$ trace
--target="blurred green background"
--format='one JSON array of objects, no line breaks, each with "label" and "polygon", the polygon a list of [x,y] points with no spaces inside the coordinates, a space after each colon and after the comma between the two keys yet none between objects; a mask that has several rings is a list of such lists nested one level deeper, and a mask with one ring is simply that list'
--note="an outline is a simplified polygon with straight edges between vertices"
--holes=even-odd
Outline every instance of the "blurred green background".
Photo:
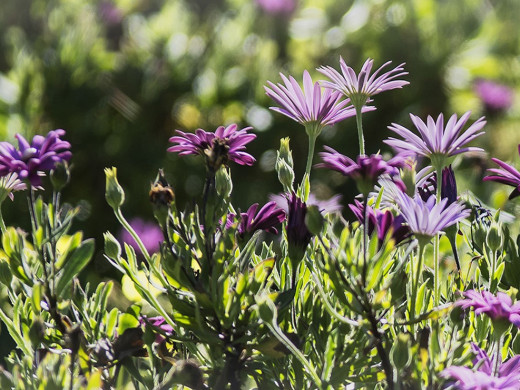
[{"label": "blurred green background", "polygon": [[[237,122],[241,127],[253,126],[257,137],[247,148],[258,160],[253,167],[232,166],[235,205],[245,210],[252,202],[266,203],[269,194],[282,191],[273,168],[280,137],[290,136],[299,180],[305,165],[307,139],[302,127],[267,108],[273,104],[262,90],[267,81],[280,82],[279,71],[301,81],[303,69],[308,69],[316,80],[323,78],[314,69],[323,64],[338,68],[340,55],[357,71],[368,56],[375,59],[376,68],[391,59],[393,67],[405,61],[410,86],[374,96],[375,111],[365,115],[364,124],[368,153],[390,151],[381,141],[390,135],[387,126],[393,121],[409,127],[409,112],[420,116],[472,112],[472,121],[485,114],[488,118],[487,134],[478,141],[492,156],[518,163],[517,145],[520,141],[520,104],[515,97],[520,89],[520,2],[516,0],[342,0],[109,0],[3,0],[0,4],[0,139],[13,141],[16,132],[28,137],[57,128],[65,129],[73,151],[73,177],[64,194],[66,201],[83,206],[78,228],[99,240],[95,269],[102,274],[110,268],[101,257],[101,234],[108,229],[117,234],[119,228],[104,198],[104,167],[118,166],[119,180],[128,193],[124,211],[127,216],[153,219],[148,199],[149,184],[162,166],[181,206],[201,196],[204,174],[202,159],[167,153],[168,141],[176,129],[192,131],[199,127],[212,132],[217,126]],[[508,191],[488,182],[484,188],[480,181],[486,167],[493,165],[485,155],[465,159],[457,172],[461,189],[468,188],[501,206]],[[346,205],[356,193],[353,184],[336,174],[321,169],[311,176],[316,197],[326,199],[338,192]],[[317,152],[325,143],[354,158],[358,146],[354,120],[348,120],[324,131],[318,140]],[[26,224],[26,199],[19,193],[14,202],[4,205],[7,223]],[[509,88],[510,99],[504,102],[505,91],[485,96],[476,89],[480,80],[488,80]]]}]

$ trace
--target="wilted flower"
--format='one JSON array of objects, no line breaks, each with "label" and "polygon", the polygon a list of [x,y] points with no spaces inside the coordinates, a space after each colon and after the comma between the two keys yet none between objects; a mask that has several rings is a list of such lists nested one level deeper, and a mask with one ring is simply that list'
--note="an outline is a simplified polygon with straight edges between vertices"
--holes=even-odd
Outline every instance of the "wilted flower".
[{"label": "wilted flower", "polygon": [[511,107],[513,102],[514,93],[512,89],[505,85],[499,84],[490,80],[481,80],[476,81],[474,86],[475,90],[485,107],[489,111],[498,111],[505,110]]},{"label": "wilted flower", "polygon": [[[484,177],[483,181],[492,181],[513,186],[515,188],[509,196],[509,199],[512,199],[520,195],[520,172],[510,165],[496,158],[492,158],[491,160],[500,166],[503,169],[493,168],[487,170],[495,175],[488,176]],[[520,144],[518,147],[519,155],[520,153]]]},{"label": "wilted flower", "polygon": [[31,144],[20,134],[15,135],[18,141],[19,148],[17,149],[8,142],[0,142],[0,176],[5,176],[11,173],[17,173],[20,180],[26,180],[30,182],[31,186],[36,187],[41,186],[41,176],[44,176],[44,171],[49,171],[55,167],[57,163],[70,160],[72,155],[70,151],[70,143],[62,140],[59,137],[65,135],[65,131],[61,129],[51,131],[44,137],[40,135],[34,136]]},{"label": "wilted flower", "polygon": [[425,124],[418,116],[410,114],[411,119],[419,133],[419,136],[400,125],[394,123],[388,128],[396,133],[404,139],[391,138],[383,141],[399,152],[410,152],[430,159],[435,169],[441,169],[449,164],[448,158],[453,156],[470,151],[483,151],[483,149],[475,147],[462,147],[485,132],[478,132],[483,128],[486,123],[483,116],[475,122],[466,130],[463,133],[462,130],[470,116],[471,112],[467,112],[457,121],[457,115],[454,113],[444,127],[444,114],[440,114],[436,121],[429,115]]},{"label": "wilted flower", "polygon": [[[393,176],[399,176],[399,167],[404,166],[404,160],[401,156],[397,156],[388,161],[383,160],[382,156],[378,154],[369,156],[361,155],[357,157],[355,161],[346,156],[341,154],[329,147],[325,146],[326,152],[319,153],[324,163],[315,165],[318,167],[323,167],[335,170],[355,180],[361,193],[367,195],[374,187],[380,176],[384,175]],[[398,185],[404,187],[399,178],[397,178]]]},{"label": "wilted flower", "polygon": [[270,14],[289,15],[295,10],[296,6],[296,0],[255,0],[256,2],[263,11]]},{"label": "wilted flower", "polygon": [[[381,245],[389,233],[395,242],[397,244],[409,237],[410,233],[410,229],[405,223],[404,218],[400,215],[394,216],[392,212],[388,209],[384,211],[370,207],[367,208],[368,226],[368,234],[371,235],[376,230],[379,243]],[[350,204],[349,207],[357,219],[362,224],[364,224],[365,216],[365,207],[363,203],[355,199],[354,204]]]},{"label": "wilted flower", "polygon": [[179,152],[179,155],[199,154],[205,157],[208,168],[214,172],[218,170],[222,164],[226,165],[228,161],[232,161],[241,165],[251,165],[256,161],[251,155],[245,152],[245,145],[255,139],[257,135],[246,133],[252,127],[248,127],[238,130],[236,124],[232,124],[226,127],[220,126],[213,132],[208,132],[202,129],[195,130],[195,133],[186,133],[176,129],[177,136],[170,137],[170,142],[178,144],[166,149],[170,152]]},{"label": "wilted flower", "polygon": [[275,107],[270,107],[271,109],[280,113],[304,125],[309,135],[317,136],[321,131],[324,126],[333,124],[355,115],[355,111],[348,99],[342,100],[341,93],[325,88],[324,90],[317,82],[313,84],[311,77],[307,71],[303,72],[303,90],[292,76],[286,77],[282,74],[280,74],[285,85],[268,82],[269,87],[264,87],[267,95],[280,105],[283,108]]},{"label": "wilted flower", "polygon": [[366,104],[370,97],[384,91],[402,87],[410,83],[403,80],[395,80],[396,78],[409,74],[403,70],[404,63],[391,70],[381,74],[380,73],[391,61],[385,63],[370,76],[373,65],[373,60],[369,58],[365,61],[358,76],[351,67],[347,66],[342,57],[340,57],[340,62],[341,74],[335,69],[329,66],[323,66],[317,69],[321,73],[333,81],[322,81],[322,85],[326,87],[340,92],[350,99],[355,106]]},{"label": "wilted flower", "polygon": [[14,192],[26,189],[26,185],[19,179],[17,173],[13,172],[8,174],[5,176],[0,178],[0,203],[4,201],[7,196],[12,200],[14,199],[13,191]]},{"label": "wilted flower", "polygon": [[278,207],[273,200],[265,205],[257,212],[259,204],[256,203],[250,206],[246,213],[240,213],[241,219],[238,228],[238,234],[243,235],[246,233],[252,233],[258,230],[263,230],[270,233],[277,234],[278,232],[275,226],[279,224],[285,220],[285,211]]},{"label": "wilted flower", "polygon": [[[142,218],[135,218],[129,221],[130,225],[142,241],[144,246],[148,252],[152,253],[159,252],[160,246],[164,239],[163,234],[160,228],[156,223],[144,221]],[[131,235],[124,229],[121,230],[120,237],[121,242],[128,244],[138,252],[140,253],[140,249],[137,243]]]},{"label": "wilted flower", "polygon": [[[474,343],[472,343],[472,349],[476,356],[473,362],[474,370],[466,367],[454,366],[449,367],[440,374],[444,377],[453,379],[457,382],[454,383],[455,388],[461,390],[482,390],[487,389],[492,390],[499,389],[516,390],[520,389],[520,355],[514,356],[505,363],[499,365],[498,371],[494,376],[493,369],[493,363],[485,351],[481,349]],[[500,359],[500,356],[495,356],[495,359]]]},{"label": "wilted flower", "polygon": [[520,328],[520,302],[513,304],[511,298],[506,293],[498,292],[496,296],[488,291],[479,292],[474,290],[469,290],[464,293],[464,295],[467,299],[456,302],[456,305],[460,306],[465,309],[473,306],[476,315],[485,314],[489,316],[494,322],[504,320],[509,322]]}]

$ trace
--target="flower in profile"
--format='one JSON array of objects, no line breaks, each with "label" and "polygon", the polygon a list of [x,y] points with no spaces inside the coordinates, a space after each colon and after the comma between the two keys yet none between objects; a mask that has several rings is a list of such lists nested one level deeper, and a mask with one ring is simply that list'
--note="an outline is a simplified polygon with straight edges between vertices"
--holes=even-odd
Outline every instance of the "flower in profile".
[{"label": "flower in profile", "polygon": [[15,135],[18,141],[18,149],[7,142],[0,142],[0,177],[8,175],[10,173],[16,173],[21,181],[28,181],[34,187],[40,187],[42,183],[40,178],[45,175],[45,171],[50,171],[59,163],[65,161],[69,161],[72,155],[70,151],[70,143],[59,138],[65,134],[65,130],[58,129],[49,132],[45,137],[40,135],[34,136],[31,144],[20,134]]},{"label": "flower in profile", "polygon": [[266,204],[257,212],[259,204],[256,203],[250,206],[246,213],[240,213],[241,219],[238,228],[238,232],[241,236],[247,233],[253,233],[258,230],[263,230],[270,233],[277,234],[278,230],[274,227],[284,221],[286,217],[285,211],[277,206],[276,202],[272,201]]},{"label": "flower in profile", "polygon": [[[448,198],[447,205],[449,205],[457,201],[458,198],[456,181],[454,172],[450,164],[442,170],[441,195],[441,199]],[[424,178],[422,185],[418,186],[417,191],[418,193],[424,201],[427,201],[431,196],[436,194],[437,188],[437,180],[436,173],[432,172],[430,175]]]},{"label": "flower in profile", "polygon": [[[344,97],[340,93],[327,88],[323,89],[318,82],[313,83],[311,77],[307,71],[303,72],[303,90],[292,76],[287,77],[280,73],[280,75],[285,85],[268,82],[269,87],[264,87],[267,95],[282,107],[271,107],[269,108],[280,113],[304,125],[309,136],[317,136],[326,125],[332,125],[356,114],[348,99],[340,100]],[[375,109],[372,107],[366,107],[366,111]]]},{"label": "flower in profile", "polygon": [[499,84],[490,80],[486,80],[480,79],[475,82],[474,89],[484,105],[487,111],[493,112],[497,112],[509,109],[513,103],[514,93],[512,89],[505,85]]},{"label": "flower in profile", "polygon": [[469,216],[471,212],[458,202],[447,205],[448,199],[444,198],[437,204],[435,196],[431,196],[426,202],[420,196],[410,197],[405,193],[401,192],[396,192],[396,201],[399,211],[403,216],[411,231],[419,240],[429,240],[444,229],[456,223],[460,220]]},{"label": "flower in profile", "polygon": [[[455,380],[453,384],[455,389],[464,390],[479,390],[488,389],[492,390],[497,389],[517,390],[520,389],[520,355],[514,356],[505,363],[500,364],[498,368],[498,372],[493,373],[493,362],[484,350],[480,349],[475,343],[472,343],[472,348],[476,358],[472,361],[474,369],[458,366],[451,366],[442,371],[441,376]],[[495,356],[495,360],[500,357]]]},{"label": "flower in profile", "polygon": [[[341,195],[336,195],[326,200],[318,199],[314,193],[310,193],[308,199],[306,203],[307,206],[316,206],[322,214],[330,214],[342,212],[341,211],[343,207],[341,204]],[[288,203],[287,199],[291,196],[288,194],[271,194],[269,197],[270,200],[275,202],[277,206],[284,210],[287,215],[288,211]]]},{"label": "flower in profile", "polygon": [[300,254],[302,255],[307,247],[312,237],[312,236],[305,223],[305,219],[307,212],[307,204],[297,197],[295,193],[293,193],[287,197],[288,209],[287,223],[286,227],[287,239],[289,246],[289,251],[295,249],[296,256],[301,258]]},{"label": "flower in profile", "polygon": [[474,290],[469,290],[464,293],[465,299],[456,302],[456,305],[465,309],[473,306],[476,315],[485,314],[489,316],[494,322],[499,321],[507,321],[520,328],[520,302],[513,304],[511,298],[507,294],[500,292],[495,295],[488,291],[479,292]]},{"label": "flower in profile", "polygon": [[168,152],[179,152],[179,155],[199,154],[205,157],[207,166],[212,172],[216,172],[222,164],[227,165],[229,160],[241,165],[251,165],[256,161],[251,155],[245,152],[245,145],[255,139],[256,135],[247,133],[252,127],[248,127],[238,130],[236,124],[232,124],[226,127],[220,126],[213,132],[208,132],[202,129],[198,129],[193,133],[186,133],[180,130],[176,130],[177,135],[170,138],[170,142],[178,144],[168,148]]},{"label": "flower in profile", "polygon": [[443,114],[439,115],[436,121],[429,115],[425,124],[418,116],[410,114],[411,119],[419,133],[419,135],[400,125],[394,123],[388,128],[404,139],[398,139],[391,137],[383,142],[393,147],[397,152],[410,152],[430,159],[434,168],[440,170],[449,164],[449,158],[462,153],[473,151],[483,151],[483,149],[475,147],[467,147],[466,144],[484,133],[480,131],[486,123],[483,116],[480,118],[464,131],[462,130],[470,116],[471,112],[467,112],[457,121],[457,115],[453,114],[445,125]]},{"label": "flower in profile", "polygon": [[395,79],[408,74],[403,67],[404,63],[393,69],[380,74],[383,70],[391,61],[385,63],[371,75],[373,64],[373,60],[369,58],[364,63],[358,76],[353,69],[346,64],[342,57],[340,57],[340,63],[341,73],[329,66],[323,66],[317,69],[321,73],[333,81],[321,81],[323,86],[340,92],[351,100],[354,106],[358,107],[364,105],[368,102],[370,97],[375,95],[381,92],[402,87],[410,83],[409,82]]},{"label": "flower in profile", "polygon": [[18,173],[12,172],[0,178],[0,204],[8,197],[12,200],[14,199],[14,192],[26,189],[26,185],[18,178]]},{"label": "flower in profile", "polygon": [[159,316],[151,317],[141,316],[139,321],[141,326],[147,326],[147,325],[151,327],[153,331],[157,333],[155,341],[156,343],[160,343],[165,340],[165,336],[168,337],[173,335],[174,331],[173,327],[167,323],[163,316]]},{"label": "flower in profile", "polygon": [[[380,246],[388,235],[394,240],[397,245],[410,236],[410,229],[405,223],[404,218],[400,215],[394,216],[392,212],[387,209],[384,211],[370,207],[366,209],[368,220],[368,234],[371,235],[375,229]],[[364,217],[365,209],[364,203],[363,203],[355,199],[354,204],[350,204],[349,207],[357,219],[362,224],[364,224],[365,216]]]},{"label": "flower in profile", "polygon": [[295,11],[296,7],[296,0],[256,0],[256,2],[261,9],[265,12],[269,14],[276,15],[289,15]]},{"label": "flower in profile", "polygon": [[[142,218],[135,218],[129,221],[130,225],[138,235],[147,251],[151,253],[158,252],[163,241],[164,237],[160,227],[156,223],[144,221]],[[124,229],[122,229],[120,235],[120,241],[129,245],[140,254],[141,252],[137,243],[130,234]]]},{"label": "flower in profile", "polygon": [[399,168],[404,165],[405,159],[401,156],[397,156],[386,162],[381,155],[377,154],[369,156],[359,155],[355,161],[346,156],[341,154],[329,147],[325,146],[326,151],[319,154],[324,162],[315,166],[336,170],[346,176],[350,177],[356,181],[359,191],[366,195],[373,189],[379,178],[384,175],[392,177],[396,177],[396,183],[404,189],[404,185],[399,178]]},{"label": "flower in profile", "polygon": [[[484,177],[483,181],[493,181],[515,187],[509,196],[510,200],[520,195],[520,172],[510,165],[496,158],[490,159],[503,169],[495,168],[488,169],[493,175],[488,176]],[[520,144],[518,147],[519,155],[520,153]]]}]

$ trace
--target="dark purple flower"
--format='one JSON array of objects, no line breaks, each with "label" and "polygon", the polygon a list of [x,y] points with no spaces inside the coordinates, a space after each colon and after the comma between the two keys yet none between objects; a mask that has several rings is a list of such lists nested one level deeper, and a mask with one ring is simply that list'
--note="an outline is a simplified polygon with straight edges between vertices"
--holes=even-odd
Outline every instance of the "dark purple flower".
[{"label": "dark purple flower", "polygon": [[509,322],[520,328],[520,302],[513,304],[511,298],[506,293],[498,292],[496,296],[488,291],[479,292],[474,290],[469,290],[464,293],[464,296],[468,299],[461,300],[456,302],[456,305],[465,309],[473,306],[476,315],[485,314],[489,316],[494,321],[499,321],[504,320]]},{"label": "dark purple flower", "polygon": [[173,335],[174,331],[173,327],[167,323],[165,319],[161,316],[151,317],[142,316],[139,321],[142,327],[147,325],[151,326],[153,331],[157,333],[155,341],[156,343],[160,343],[165,339],[164,335],[168,337]]},{"label": "dark purple flower", "polygon": [[208,168],[214,172],[218,170],[222,164],[226,165],[229,160],[241,165],[251,165],[256,161],[251,155],[245,152],[245,145],[255,139],[257,135],[246,133],[253,128],[249,127],[237,130],[237,124],[232,124],[226,127],[220,126],[213,132],[208,132],[202,129],[195,130],[195,133],[186,133],[176,129],[177,136],[170,137],[170,142],[178,144],[166,149],[170,152],[179,152],[180,155],[198,154],[205,157]]},{"label": "dark purple flower", "polygon": [[[394,216],[390,210],[383,211],[378,209],[373,209],[372,207],[368,207],[367,211],[368,221],[368,234],[371,235],[375,229],[376,230],[379,243],[381,245],[388,234],[391,234],[391,238],[398,244],[410,236],[410,229],[405,223],[404,218],[400,215]],[[356,203],[348,205],[360,223],[363,224],[365,219],[364,212],[364,204],[355,199],[354,202]]]},{"label": "dark purple flower", "polygon": [[[307,202],[306,201],[307,206],[315,206],[319,209],[321,213],[325,214],[341,212],[342,208],[343,208],[340,202],[341,200],[341,195],[336,195],[327,200],[317,199],[313,193],[310,193]],[[277,206],[282,209],[288,214],[288,205],[287,198],[291,195],[287,194],[282,194],[278,195],[272,194],[269,197],[270,200],[276,202]]]},{"label": "dark purple flower", "polygon": [[[163,241],[164,237],[160,227],[156,223],[143,221],[141,218],[135,218],[129,221],[130,224],[141,240],[144,246],[148,252],[153,253],[158,252]],[[141,254],[140,248],[131,235],[124,229],[122,229],[120,235],[121,242],[128,244],[137,252]]]},{"label": "dark purple flower", "polygon": [[[450,164],[442,170],[442,178],[441,197],[442,199],[447,198],[447,205],[449,205],[456,202],[458,198],[457,191],[456,181],[454,172]],[[423,184],[417,188],[418,193],[424,201],[427,201],[431,196],[436,194],[437,188],[437,184],[436,173],[432,172],[428,177],[424,179]]]},{"label": "dark purple flower", "polygon": [[280,15],[288,15],[292,13],[296,8],[296,0],[255,0],[256,2],[263,11],[269,14]]},{"label": "dark purple flower", "polygon": [[20,180],[26,180],[30,182],[31,186],[36,187],[41,186],[41,176],[45,175],[44,171],[50,171],[60,162],[69,161],[72,155],[70,151],[70,143],[59,138],[65,134],[65,130],[57,129],[49,132],[45,137],[38,135],[34,136],[31,145],[20,133],[15,136],[18,140],[19,148],[17,149],[8,142],[0,142],[0,177],[8,175],[10,173],[17,173]]},{"label": "dark purple flower", "polygon": [[[520,195],[520,172],[510,165],[496,158],[490,159],[503,169],[493,168],[487,170],[495,175],[488,176],[484,177],[483,181],[493,181],[515,187],[509,196],[509,199],[512,199]],[[520,153],[520,144],[518,147],[519,155]]]},{"label": "dark purple flower", "polygon": [[[391,177],[399,177],[399,167],[404,166],[405,160],[400,154],[388,161],[383,160],[382,156],[378,154],[369,156],[363,155],[358,156],[355,161],[346,156],[341,154],[329,147],[325,146],[326,152],[319,153],[324,163],[317,164],[316,167],[323,167],[335,170],[355,180],[361,193],[366,194],[372,190],[377,182],[380,176],[387,175]],[[404,189],[404,185],[400,179],[396,179],[396,184]]]},{"label": "dark purple flower", "polygon": [[489,111],[495,111],[495,112],[509,109],[513,103],[514,93],[512,89],[505,85],[499,84],[489,80],[481,80],[476,81],[474,86],[475,90],[485,107]]},{"label": "dark purple flower", "polygon": [[241,213],[241,219],[238,228],[238,234],[243,235],[246,233],[252,233],[258,230],[263,230],[270,233],[277,234],[278,230],[274,227],[284,221],[286,216],[284,210],[278,207],[273,200],[265,205],[257,212],[259,204],[256,203],[250,206],[246,213]]},{"label": "dark purple flower", "polygon": [[291,251],[291,247],[298,249],[300,253],[305,251],[312,237],[312,236],[305,223],[305,217],[307,213],[307,204],[297,197],[295,193],[293,193],[287,197],[288,209],[287,224],[286,226],[287,240]]},{"label": "dark purple flower", "polygon": [[[514,356],[505,363],[500,364],[496,375],[493,374],[493,362],[484,350],[480,349],[475,343],[472,343],[472,348],[475,355],[473,362],[474,370],[466,367],[454,366],[449,367],[442,372],[441,376],[455,380],[454,388],[461,390],[493,390],[497,389],[510,390],[516,390],[520,389],[520,355]],[[495,355],[495,359],[501,357]]]}]

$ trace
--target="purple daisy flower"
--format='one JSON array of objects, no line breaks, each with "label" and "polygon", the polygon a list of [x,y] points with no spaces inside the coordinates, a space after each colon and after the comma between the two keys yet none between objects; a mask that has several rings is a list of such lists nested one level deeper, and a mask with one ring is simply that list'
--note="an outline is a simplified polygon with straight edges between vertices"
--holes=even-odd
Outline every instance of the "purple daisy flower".
[{"label": "purple daisy flower", "polygon": [[[361,193],[368,194],[374,187],[380,176],[386,175],[391,177],[399,177],[399,168],[405,164],[405,159],[401,156],[396,156],[388,161],[383,160],[382,156],[378,154],[369,156],[361,155],[357,157],[355,161],[346,156],[341,154],[329,147],[325,146],[326,151],[319,154],[324,162],[315,166],[333,169],[355,180]],[[397,178],[396,181],[397,185],[404,188],[404,184]]]},{"label": "purple daisy flower", "polygon": [[473,151],[483,151],[483,149],[475,147],[463,147],[468,143],[484,133],[480,131],[486,123],[483,116],[475,122],[466,130],[463,133],[462,130],[469,118],[471,112],[467,112],[457,121],[457,115],[453,114],[445,126],[443,114],[440,114],[436,121],[429,115],[425,124],[418,116],[410,114],[411,119],[419,133],[419,136],[402,126],[394,123],[388,128],[396,133],[404,139],[389,138],[383,142],[393,147],[397,152],[411,152],[418,155],[430,158],[432,164],[436,169],[440,169],[448,165],[447,158],[463,153]]},{"label": "purple daisy flower", "polygon": [[249,127],[237,130],[237,124],[232,124],[226,127],[220,126],[213,132],[208,132],[202,129],[198,129],[193,133],[186,133],[176,129],[177,136],[170,137],[170,142],[178,144],[168,148],[168,152],[179,152],[179,155],[199,154],[205,157],[208,168],[214,172],[218,170],[222,164],[226,165],[229,160],[241,165],[251,165],[256,161],[251,155],[245,152],[245,145],[255,139],[257,135],[246,133],[253,128]]},{"label": "purple daisy flower", "polygon": [[174,331],[173,327],[167,323],[165,319],[161,316],[150,317],[142,316],[139,321],[141,326],[151,326],[152,330],[157,333],[155,341],[156,343],[160,343],[166,339],[163,335],[169,336],[173,335]]},{"label": "purple daisy flower", "polygon": [[[156,223],[144,221],[142,218],[135,218],[129,221],[131,226],[138,235],[147,251],[151,253],[155,253],[159,251],[161,243],[164,241],[164,237],[160,227]],[[129,245],[137,252],[142,253],[138,245],[129,232],[122,228],[120,235],[120,241]]]},{"label": "purple daisy flower", "polygon": [[[303,76],[303,91],[293,76],[285,77],[282,73],[280,75],[285,85],[268,82],[269,87],[264,87],[267,95],[280,105],[283,108],[275,107],[269,108],[280,113],[306,126],[307,132],[312,131],[317,136],[324,126],[333,124],[356,115],[355,110],[348,99],[342,100],[342,94],[327,88],[323,90],[318,82],[313,83],[308,71],[304,71]],[[370,107],[366,107],[365,111],[372,110],[376,108]]]},{"label": "purple daisy flower", "polygon": [[[450,164],[442,170],[441,194],[441,198],[448,198],[447,204],[449,205],[457,201],[458,198],[456,181],[454,172]],[[433,172],[425,178],[421,186],[418,186],[417,191],[423,200],[423,201],[427,201],[431,196],[436,194],[437,188],[437,181],[436,174],[437,173]]]},{"label": "purple daisy flower", "polygon": [[18,141],[19,148],[17,149],[8,142],[0,142],[0,177],[8,175],[10,173],[16,173],[20,180],[27,181],[34,187],[40,187],[42,183],[40,178],[45,175],[44,171],[49,171],[55,167],[58,162],[69,161],[72,155],[70,151],[70,143],[59,138],[65,134],[65,130],[58,129],[49,132],[45,137],[38,135],[34,136],[31,144],[20,134],[15,135]]},{"label": "purple daisy flower", "polygon": [[499,84],[490,80],[481,80],[476,80],[474,87],[475,91],[480,98],[487,111],[496,112],[509,109],[513,103],[514,93],[512,89],[505,85]]},{"label": "purple daisy flower", "polygon": [[358,76],[351,67],[347,66],[342,57],[340,57],[340,63],[341,73],[329,66],[323,66],[317,69],[321,73],[333,81],[321,81],[323,86],[340,92],[347,97],[357,106],[366,104],[370,97],[384,91],[403,87],[410,83],[403,80],[394,80],[397,78],[408,74],[403,67],[404,63],[391,70],[380,74],[385,67],[391,63],[391,60],[385,63],[371,75],[373,64],[373,60],[369,58],[365,61]]},{"label": "purple daisy flower", "polygon": [[258,230],[263,230],[270,233],[277,234],[278,230],[274,227],[284,221],[286,217],[285,211],[277,206],[276,202],[272,201],[265,205],[257,212],[259,204],[256,203],[250,206],[246,213],[241,213],[241,219],[238,228],[238,234],[243,235],[246,233],[252,233]]},{"label": "purple daisy flower", "polygon": [[18,177],[18,173],[12,172],[3,177],[0,178],[0,204],[7,197],[14,201],[14,196],[13,192],[24,190],[27,188],[26,184],[21,181]]},{"label": "purple daisy flower", "polygon": [[[342,212],[341,211],[343,207],[340,202],[341,202],[341,195],[336,195],[326,200],[317,199],[313,193],[310,193],[307,202],[306,201],[307,206],[315,206],[319,209],[321,213],[326,214],[330,214]],[[287,200],[290,194],[278,194],[280,195],[271,194],[269,197],[270,200],[275,202],[279,208],[283,209],[287,215],[288,212],[288,202]]]},{"label": "purple daisy flower", "polygon": [[312,237],[312,236],[305,223],[305,217],[307,213],[307,204],[297,197],[295,193],[293,193],[287,197],[288,208],[288,212],[286,230],[289,247],[293,247],[297,248],[301,251],[305,251]]},{"label": "purple daisy flower", "polygon": [[[495,175],[488,176],[484,177],[483,181],[493,181],[515,187],[509,196],[509,199],[512,199],[520,195],[520,172],[510,165],[496,158],[490,159],[503,169],[493,168],[487,170]],[[518,147],[519,155],[520,153],[520,144]]]},{"label": "purple daisy flower", "polygon": [[[454,385],[456,389],[463,390],[480,390],[487,389],[492,390],[499,389],[516,390],[520,389],[520,355],[514,356],[505,363],[499,365],[498,371],[495,376],[493,373],[493,363],[485,351],[481,349],[473,342],[472,347],[475,357],[472,365],[477,368],[475,370],[466,367],[454,366],[449,367],[442,372],[441,376],[455,380]],[[500,357],[495,356],[495,359]]]},{"label": "purple daisy flower", "polygon": [[464,293],[464,296],[468,299],[461,300],[456,302],[456,305],[465,309],[473,306],[476,315],[485,314],[489,316],[494,321],[498,321],[505,320],[520,328],[520,302],[513,304],[511,298],[506,293],[498,292],[496,296],[488,291],[479,292],[474,290],[469,290]]},{"label": "purple daisy flower", "polygon": [[[383,211],[378,209],[373,209],[372,207],[368,207],[367,211],[368,221],[368,234],[371,235],[376,230],[379,243],[380,246],[389,233],[397,245],[410,236],[410,229],[405,223],[404,218],[400,215],[394,216],[390,210]],[[365,207],[363,203],[355,199],[354,204],[350,204],[349,207],[357,219],[363,225],[365,217],[364,218]]]}]

